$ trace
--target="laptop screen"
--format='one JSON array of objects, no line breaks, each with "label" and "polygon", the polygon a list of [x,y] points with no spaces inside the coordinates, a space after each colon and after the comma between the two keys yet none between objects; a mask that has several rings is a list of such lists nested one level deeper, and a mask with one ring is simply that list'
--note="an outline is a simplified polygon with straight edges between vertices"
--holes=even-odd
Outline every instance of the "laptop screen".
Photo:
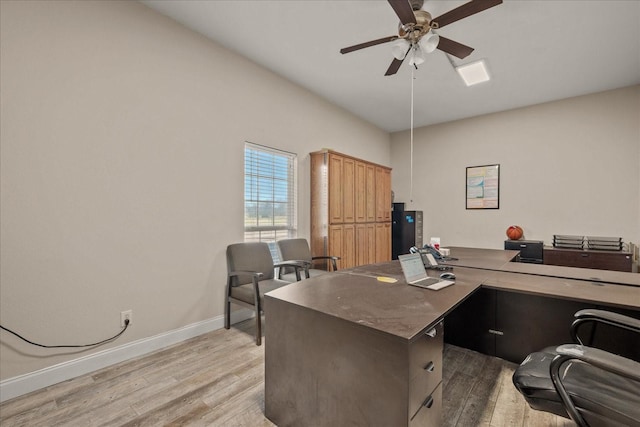
[{"label": "laptop screen", "polygon": [[398,256],[405,278],[408,283],[411,283],[428,277],[423,263],[421,255],[418,253],[411,253],[413,254],[400,255]]}]

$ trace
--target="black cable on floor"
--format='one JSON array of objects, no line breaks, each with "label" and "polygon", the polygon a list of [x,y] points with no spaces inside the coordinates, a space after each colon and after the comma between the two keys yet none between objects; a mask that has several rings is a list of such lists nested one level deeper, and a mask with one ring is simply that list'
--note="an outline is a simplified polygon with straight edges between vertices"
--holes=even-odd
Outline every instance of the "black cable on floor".
[{"label": "black cable on floor", "polygon": [[90,344],[72,345],[45,345],[34,342],[7,328],[1,325],[0,324],[0,328],[12,334],[26,342],[35,346],[46,348],[73,348],[92,347],[107,343],[116,339],[122,335],[126,331],[130,324],[128,318],[125,322],[125,325],[121,331],[116,335],[107,339],[94,343]]}]

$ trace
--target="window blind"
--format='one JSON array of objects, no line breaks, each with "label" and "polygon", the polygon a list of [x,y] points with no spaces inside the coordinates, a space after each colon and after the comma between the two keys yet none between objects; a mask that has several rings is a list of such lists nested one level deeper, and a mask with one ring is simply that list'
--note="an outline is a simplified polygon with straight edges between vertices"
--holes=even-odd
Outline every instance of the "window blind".
[{"label": "window blind", "polygon": [[[245,160],[244,167],[245,173],[244,198],[245,214],[244,223],[245,241],[260,241],[273,243],[280,239],[296,237],[297,231],[296,191],[297,171],[297,158],[295,154],[252,143],[245,142]],[[274,254],[274,245],[270,245]]]}]

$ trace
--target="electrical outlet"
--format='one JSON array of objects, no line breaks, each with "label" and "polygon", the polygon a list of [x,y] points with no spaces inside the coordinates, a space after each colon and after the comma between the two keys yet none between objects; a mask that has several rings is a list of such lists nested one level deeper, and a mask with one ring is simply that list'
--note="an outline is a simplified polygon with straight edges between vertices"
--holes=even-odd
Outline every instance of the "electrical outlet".
[{"label": "electrical outlet", "polygon": [[125,327],[126,326],[125,323],[127,319],[129,321],[129,325],[131,325],[132,321],[132,310],[121,311],[121,327]]}]

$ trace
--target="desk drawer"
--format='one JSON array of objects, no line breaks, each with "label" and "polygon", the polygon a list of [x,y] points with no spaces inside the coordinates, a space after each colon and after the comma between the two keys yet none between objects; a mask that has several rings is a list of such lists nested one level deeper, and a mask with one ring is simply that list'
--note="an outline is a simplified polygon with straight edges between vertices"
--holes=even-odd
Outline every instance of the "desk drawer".
[{"label": "desk drawer", "polygon": [[438,385],[442,379],[443,341],[443,326],[441,321],[434,329],[428,332],[433,335],[433,337],[428,334],[421,336],[419,340],[411,344],[409,351],[409,376],[410,380],[409,389],[409,403],[408,408],[410,417],[415,414],[423,403]]},{"label": "desk drawer", "polygon": [[423,335],[416,341],[410,345],[409,352],[409,378],[412,379],[418,376],[422,376],[425,372],[425,369],[431,361],[435,366],[435,370],[441,372],[443,352],[443,322],[440,322],[432,329]]},{"label": "desk drawer", "polygon": [[409,421],[409,427],[440,427],[442,424],[442,383],[440,383],[430,396],[424,399],[420,408],[413,418]]},{"label": "desk drawer", "polygon": [[409,416],[413,416],[428,397],[441,382],[442,380],[442,373],[441,364],[435,364],[434,362],[433,371],[428,371],[426,370],[418,376],[411,380],[409,386]]}]

